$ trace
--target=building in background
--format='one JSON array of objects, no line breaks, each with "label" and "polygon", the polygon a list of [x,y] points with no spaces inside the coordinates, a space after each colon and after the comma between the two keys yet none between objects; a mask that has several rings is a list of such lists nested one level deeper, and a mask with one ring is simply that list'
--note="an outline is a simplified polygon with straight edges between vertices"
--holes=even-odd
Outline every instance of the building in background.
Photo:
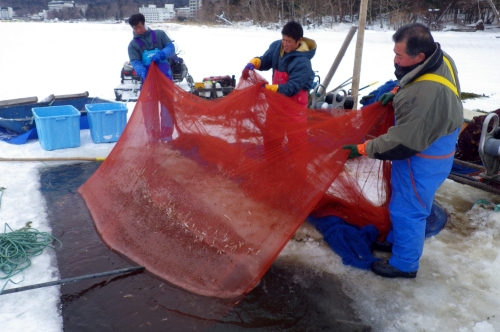
[{"label": "building in background", "polygon": [[192,18],[197,18],[198,16],[198,12],[201,8],[202,4],[202,0],[189,0],[189,12],[190,10],[189,17]]},{"label": "building in background", "polygon": [[12,20],[14,13],[12,8],[10,7],[2,8],[0,8],[0,19],[3,20]]},{"label": "building in background", "polygon": [[190,17],[190,8],[188,7],[181,7],[183,8],[178,8],[176,11],[176,16],[180,19],[186,19]]},{"label": "building in background", "polygon": [[145,16],[146,22],[161,22],[175,18],[174,4],[165,4],[165,8],[157,8],[156,5],[148,5],[148,7],[144,7],[144,6],[139,8],[139,12]]},{"label": "building in background", "polygon": [[46,19],[46,12],[44,9],[43,11],[38,13],[39,14],[28,15],[29,19],[32,21],[44,21],[42,20]]},{"label": "building in background", "polygon": [[52,11],[55,10],[59,11],[63,9],[64,8],[71,8],[75,7],[74,1],[52,1],[48,3],[48,11]]}]

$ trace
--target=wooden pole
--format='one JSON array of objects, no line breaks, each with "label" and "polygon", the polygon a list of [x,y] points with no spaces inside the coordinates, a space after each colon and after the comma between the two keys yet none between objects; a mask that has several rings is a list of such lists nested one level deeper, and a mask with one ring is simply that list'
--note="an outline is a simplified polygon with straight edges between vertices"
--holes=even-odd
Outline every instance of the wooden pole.
[{"label": "wooden pole", "polygon": [[[323,100],[324,97],[327,91],[327,88],[341,61],[342,60],[349,45],[357,29],[356,25],[351,27],[333,63],[322,84],[318,85],[314,90],[312,96],[312,100],[311,107],[314,108],[318,100]],[[348,81],[351,79],[349,77]]]},{"label": "wooden pole", "polygon": [[361,0],[359,16],[359,25],[356,45],[354,66],[353,73],[353,79],[352,84],[351,93],[353,97],[354,109],[357,109],[358,101],[358,97],[360,81],[360,76],[362,55],[363,47],[364,33],[366,22],[367,9],[368,5],[368,0]]},{"label": "wooden pole", "polygon": [[356,32],[357,28],[356,26],[351,26],[351,27],[333,63],[323,82],[321,90],[317,90],[323,95],[325,93],[328,86],[342,59],[353,37]]}]

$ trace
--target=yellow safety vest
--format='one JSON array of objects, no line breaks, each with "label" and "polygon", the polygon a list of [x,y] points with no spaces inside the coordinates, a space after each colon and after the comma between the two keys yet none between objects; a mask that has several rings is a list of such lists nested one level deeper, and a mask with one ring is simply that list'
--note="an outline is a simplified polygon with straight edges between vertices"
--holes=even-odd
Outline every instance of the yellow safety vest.
[{"label": "yellow safety vest", "polygon": [[446,78],[442,76],[434,74],[425,74],[419,77],[411,83],[410,84],[422,81],[432,81],[437,82],[444,85],[450,89],[459,99],[460,97],[457,87],[456,86],[456,81],[453,69],[450,62],[447,58],[443,56],[443,59],[450,71],[453,81],[453,83],[451,82]]}]

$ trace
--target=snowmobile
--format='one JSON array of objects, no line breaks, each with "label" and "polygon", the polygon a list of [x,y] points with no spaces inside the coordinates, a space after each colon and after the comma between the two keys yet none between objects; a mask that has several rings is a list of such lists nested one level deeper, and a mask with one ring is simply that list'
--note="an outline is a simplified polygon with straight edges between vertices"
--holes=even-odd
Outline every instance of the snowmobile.
[{"label": "snowmobile", "polygon": [[[115,101],[135,101],[138,99],[142,85],[141,79],[131,65],[130,61],[126,61],[123,66],[121,72],[121,84],[114,89],[115,97]],[[185,90],[192,92],[194,88],[194,82],[182,58],[178,57],[177,54],[169,58],[169,62],[172,72],[174,84],[175,83]]]}]

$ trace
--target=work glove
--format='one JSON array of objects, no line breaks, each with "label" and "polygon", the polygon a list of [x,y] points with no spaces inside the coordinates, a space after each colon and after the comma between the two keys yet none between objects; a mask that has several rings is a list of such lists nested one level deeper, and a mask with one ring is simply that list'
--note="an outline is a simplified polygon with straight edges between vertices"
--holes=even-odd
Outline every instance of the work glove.
[{"label": "work glove", "polygon": [[392,91],[390,92],[385,93],[377,100],[381,102],[383,106],[387,105],[390,101],[392,101],[395,95]]},{"label": "work glove", "polygon": [[268,90],[275,92],[279,91],[278,90],[278,84],[271,85],[267,84],[266,83],[264,87]]},{"label": "work glove", "polygon": [[358,150],[358,149],[357,145],[346,145],[341,147],[343,148],[341,149],[350,150],[351,150],[350,155],[349,153],[348,159],[351,159],[359,157],[362,155]]},{"label": "work glove", "polygon": [[141,68],[139,68],[135,70],[138,75],[140,76],[142,81],[144,82],[146,78],[147,74],[147,70],[144,66]]},{"label": "work glove", "polygon": [[164,51],[163,50],[159,50],[153,57],[153,61],[156,63],[158,63],[166,59],[166,55]]},{"label": "work glove", "polygon": [[370,99],[371,99],[375,97],[375,95],[371,94],[367,95],[366,95],[361,98],[360,103],[361,104],[365,106],[367,105],[364,105],[370,101]]},{"label": "work glove", "polygon": [[249,63],[245,66],[242,72],[242,78],[244,79],[248,79],[250,70],[259,69],[261,62],[259,58],[252,58]]},{"label": "work glove", "polygon": [[140,76],[143,82],[145,81],[147,73],[147,69],[140,60],[135,60],[131,62],[131,63],[134,69],[138,76]]},{"label": "work glove", "polygon": [[166,58],[169,58],[175,55],[175,45],[171,42],[164,47],[161,51],[165,54]]}]

